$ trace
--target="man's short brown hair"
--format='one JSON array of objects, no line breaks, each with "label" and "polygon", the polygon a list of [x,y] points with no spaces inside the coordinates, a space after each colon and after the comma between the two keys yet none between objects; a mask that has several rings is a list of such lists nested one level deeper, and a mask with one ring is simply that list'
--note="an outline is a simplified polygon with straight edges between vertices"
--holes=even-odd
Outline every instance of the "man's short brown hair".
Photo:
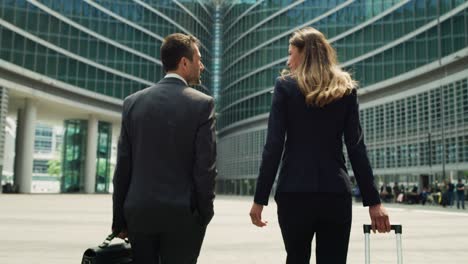
[{"label": "man's short brown hair", "polygon": [[193,47],[193,43],[199,46],[200,43],[198,39],[191,35],[187,35],[179,33],[175,33],[165,37],[165,38],[160,49],[161,59],[165,72],[170,71],[177,70],[178,64],[182,57],[185,57],[191,61],[192,61],[195,50]]}]

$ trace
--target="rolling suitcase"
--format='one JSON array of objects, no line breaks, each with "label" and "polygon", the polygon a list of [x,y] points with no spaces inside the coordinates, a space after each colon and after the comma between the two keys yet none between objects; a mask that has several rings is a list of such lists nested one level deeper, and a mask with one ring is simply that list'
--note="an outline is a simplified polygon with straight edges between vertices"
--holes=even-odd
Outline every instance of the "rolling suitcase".
[{"label": "rolling suitcase", "polygon": [[[397,262],[398,264],[402,264],[403,263],[402,250],[402,243],[401,239],[402,231],[402,226],[400,225],[391,225],[391,229],[395,231],[396,236],[397,256]],[[365,262],[366,264],[370,264],[370,239],[371,225],[364,224],[363,226],[365,237]]]}]

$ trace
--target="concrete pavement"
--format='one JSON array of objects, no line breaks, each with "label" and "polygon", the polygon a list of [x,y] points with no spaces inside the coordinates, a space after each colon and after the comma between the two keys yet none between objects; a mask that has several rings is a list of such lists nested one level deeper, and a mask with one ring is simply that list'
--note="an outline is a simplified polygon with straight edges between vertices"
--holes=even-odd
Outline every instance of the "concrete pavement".
[{"label": "concrete pavement", "polygon": [[[0,263],[11,264],[42,263],[52,264],[79,263],[85,249],[100,244],[110,231],[111,215],[111,195],[22,195],[0,194]],[[248,213],[251,205],[251,197],[241,197],[218,196],[215,205],[216,215],[209,227],[198,263],[205,264],[255,264],[259,263],[280,264],[285,262],[285,253],[277,220],[275,202],[264,209],[264,218],[270,222],[266,228],[257,228],[250,224]],[[387,205],[392,222],[403,223],[403,243],[404,263],[416,264],[421,263],[468,263],[468,211],[408,205]],[[348,259],[348,263],[364,263],[364,242],[361,224],[369,222],[367,209],[356,203],[353,209],[353,222]],[[378,234],[371,237],[372,263],[396,263],[396,244],[393,234]],[[311,263],[315,263],[313,256]]]}]

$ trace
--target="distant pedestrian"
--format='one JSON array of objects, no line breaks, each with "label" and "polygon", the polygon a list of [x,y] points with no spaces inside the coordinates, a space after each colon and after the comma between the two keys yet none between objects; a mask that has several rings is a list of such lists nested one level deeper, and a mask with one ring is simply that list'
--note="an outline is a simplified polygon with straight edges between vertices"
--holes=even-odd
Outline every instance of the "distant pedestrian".
[{"label": "distant pedestrian", "polygon": [[427,188],[424,187],[420,195],[420,197],[422,205],[426,205],[424,204],[428,201],[429,193],[427,189]]},{"label": "distant pedestrian", "polygon": [[398,197],[402,191],[401,190],[398,184],[398,182],[395,182],[393,187],[393,191],[395,200],[396,203],[398,198]]},{"label": "distant pedestrian", "polygon": [[448,204],[449,206],[453,206],[454,202],[454,196],[455,186],[449,179],[447,191],[448,195]]},{"label": "distant pedestrian", "polygon": [[465,185],[463,184],[461,179],[459,179],[457,185],[456,184],[457,196],[457,208],[460,209],[460,203],[461,201],[462,209],[465,209]]}]

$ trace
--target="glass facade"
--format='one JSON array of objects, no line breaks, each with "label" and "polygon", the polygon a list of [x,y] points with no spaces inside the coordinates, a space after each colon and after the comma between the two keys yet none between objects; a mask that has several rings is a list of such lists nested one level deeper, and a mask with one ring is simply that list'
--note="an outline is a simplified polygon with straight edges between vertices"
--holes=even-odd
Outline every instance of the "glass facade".
[{"label": "glass facade", "polygon": [[463,78],[458,81],[441,86],[430,87],[419,93],[392,100],[382,100],[389,101],[378,105],[361,109],[361,117],[365,126],[365,140],[370,151],[369,156],[374,168],[378,171],[385,169],[432,166],[439,165],[444,162],[448,165],[453,164],[468,163],[468,134],[461,132],[468,127],[468,78]]},{"label": "glass facade", "polygon": [[[421,175],[431,175],[435,177],[468,175],[468,161],[466,157],[468,126],[465,120],[468,108],[467,66],[453,66],[458,61],[466,60],[466,51],[468,47],[468,3],[464,0],[439,1],[413,0],[408,1],[392,0],[321,1],[317,0],[291,1],[266,0],[259,2],[241,1],[224,9],[222,79],[218,100],[219,172],[218,192],[235,194],[252,194],[261,159],[261,155],[266,136],[266,122],[270,108],[274,80],[286,66],[289,39],[294,30],[307,26],[313,26],[325,34],[337,51],[341,66],[352,74],[359,83],[359,93],[362,98],[360,114],[370,159],[378,181],[418,182]],[[405,85],[405,89],[394,88],[400,83]],[[435,80],[430,73],[439,71]]]},{"label": "glass facade", "polygon": [[0,60],[6,61],[34,72],[72,85],[78,88],[121,99],[156,82],[164,76],[160,60],[159,52],[163,37],[174,32],[190,33],[198,37],[202,43],[201,52],[207,69],[202,77],[202,85],[198,89],[210,94],[211,48],[211,16],[208,8],[197,1],[160,1],[152,0],[144,1],[110,0],[85,1],[79,0],[44,0],[31,2],[24,0],[8,0],[0,2]]},{"label": "glass facade", "polygon": [[[0,68],[17,67],[25,78],[37,77],[50,83],[54,82],[71,89],[81,90],[122,100],[129,95],[150,86],[160,80],[164,75],[160,58],[160,49],[164,36],[177,32],[195,35],[201,42],[200,50],[206,68],[201,78],[202,84],[194,88],[208,94],[213,94],[212,53],[214,43],[213,22],[214,6],[198,0],[55,0],[40,0],[36,1],[18,0],[0,1]],[[53,148],[62,149],[63,161],[63,180],[61,184],[61,192],[82,192],[84,187],[84,165],[86,155],[87,123],[83,120],[67,120],[63,140],[54,146],[48,136],[53,132],[42,129],[36,133],[35,153],[51,153]],[[96,192],[108,192],[111,170],[110,165],[111,136],[112,124],[99,121],[98,148],[96,167]],[[44,170],[38,162],[33,172]]]},{"label": "glass facade", "polygon": [[62,164],[62,171],[61,192],[80,192],[84,190],[85,159],[87,142],[87,126],[88,124],[86,120],[66,120],[64,124],[64,146]]},{"label": "glass facade", "polygon": [[37,124],[39,125],[36,125],[35,135],[34,150],[35,153],[51,153],[52,151],[53,143],[52,145],[53,137],[53,128],[52,126]]},{"label": "glass facade", "polygon": [[[159,51],[163,37],[174,32],[191,33],[201,40],[201,52],[206,69],[202,77],[202,85],[195,88],[216,97],[218,140],[219,193],[251,194],[254,188],[266,135],[266,123],[271,103],[274,80],[286,66],[289,37],[294,31],[305,26],[313,26],[325,34],[337,51],[341,66],[358,80],[361,105],[361,120],[370,159],[379,181],[417,181],[419,175],[468,175],[468,124],[465,117],[468,113],[467,63],[468,35],[468,2],[464,0],[304,0],[263,0],[210,1],[198,0],[8,0],[0,2],[0,64],[10,63],[29,72],[94,93],[120,99],[149,86],[163,77]],[[84,160],[86,152],[86,120],[67,120],[63,141],[63,164],[64,172],[63,191],[79,191],[83,189]],[[108,191],[110,169],[109,165],[111,124],[99,122],[96,191]],[[54,147],[37,135],[38,141],[36,148],[45,150]]]},{"label": "glass facade", "polygon": [[100,193],[109,191],[109,186],[111,177],[110,176],[111,171],[110,166],[111,143],[112,137],[112,124],[104,122],[99,122],[98,127],[98,146],[97,150],[96,171],[96,192]]},{"label": "glass facade", "polygon": [[[62,181],[61,192],[81,192],[84,190],[85,170],[85,161],[87,150],[88,120],[65,120],[64,144],[65,148],[63,152],[62,169]],[[96,165],[96,182],[95,191],[98,193],[104,193],[109,191],[110,177],[110,161],[112,130],[112,124],[105,122],[98,122],[98,131]]]},{"label": "glass facade", "polygon": [[[265,9],[269,11],[273,1],[264,1],[239,20],[235,20],[239,14],[230,12],[226,17],[226,24],[232,23],[229,19],[237,21],[232,27],[239,27],[239,32],[229,27],[227,33],[231,44],[224,48],[223,63],[222,88],[220,94],[220,113],[224,115],[217,128],[222,129],[234,123],[269,111],[271,96],[270,92],[275,79],[286,65],[289,36],[299,26],[312,26],[324,33],[336,49],[340,60],[359,82],[364,87],[410,71],[439,59],[439,35],[436,24],[432,26],[439,16],[441,21],[440,44],[443,57],[467,47],[467,11],[465,1],[441,1],[441,7],[438,14],[434,5],[435,1],[409,1],[402,6],[399,1],[356,1],[341,8],[336,5],[346,1],[306,1],[280,14],[277,13],[293,5],[276,6],[276,12],[273,16],[263,15],[265,19],[260,19]],[[311,23],[307,23],[327,12],[332,14]],[[448,17],[447,12],[456,12]],[[255,29],[246,32],[245,28]],[[387,35],[381,37],[383,31]]]},{"label": "glass facade", "polygon": [[48,164],[49,160],[45,160],[35,159],[33,162],[33,173],[47,174],[48,173],[48,169],[49,165]]}]

